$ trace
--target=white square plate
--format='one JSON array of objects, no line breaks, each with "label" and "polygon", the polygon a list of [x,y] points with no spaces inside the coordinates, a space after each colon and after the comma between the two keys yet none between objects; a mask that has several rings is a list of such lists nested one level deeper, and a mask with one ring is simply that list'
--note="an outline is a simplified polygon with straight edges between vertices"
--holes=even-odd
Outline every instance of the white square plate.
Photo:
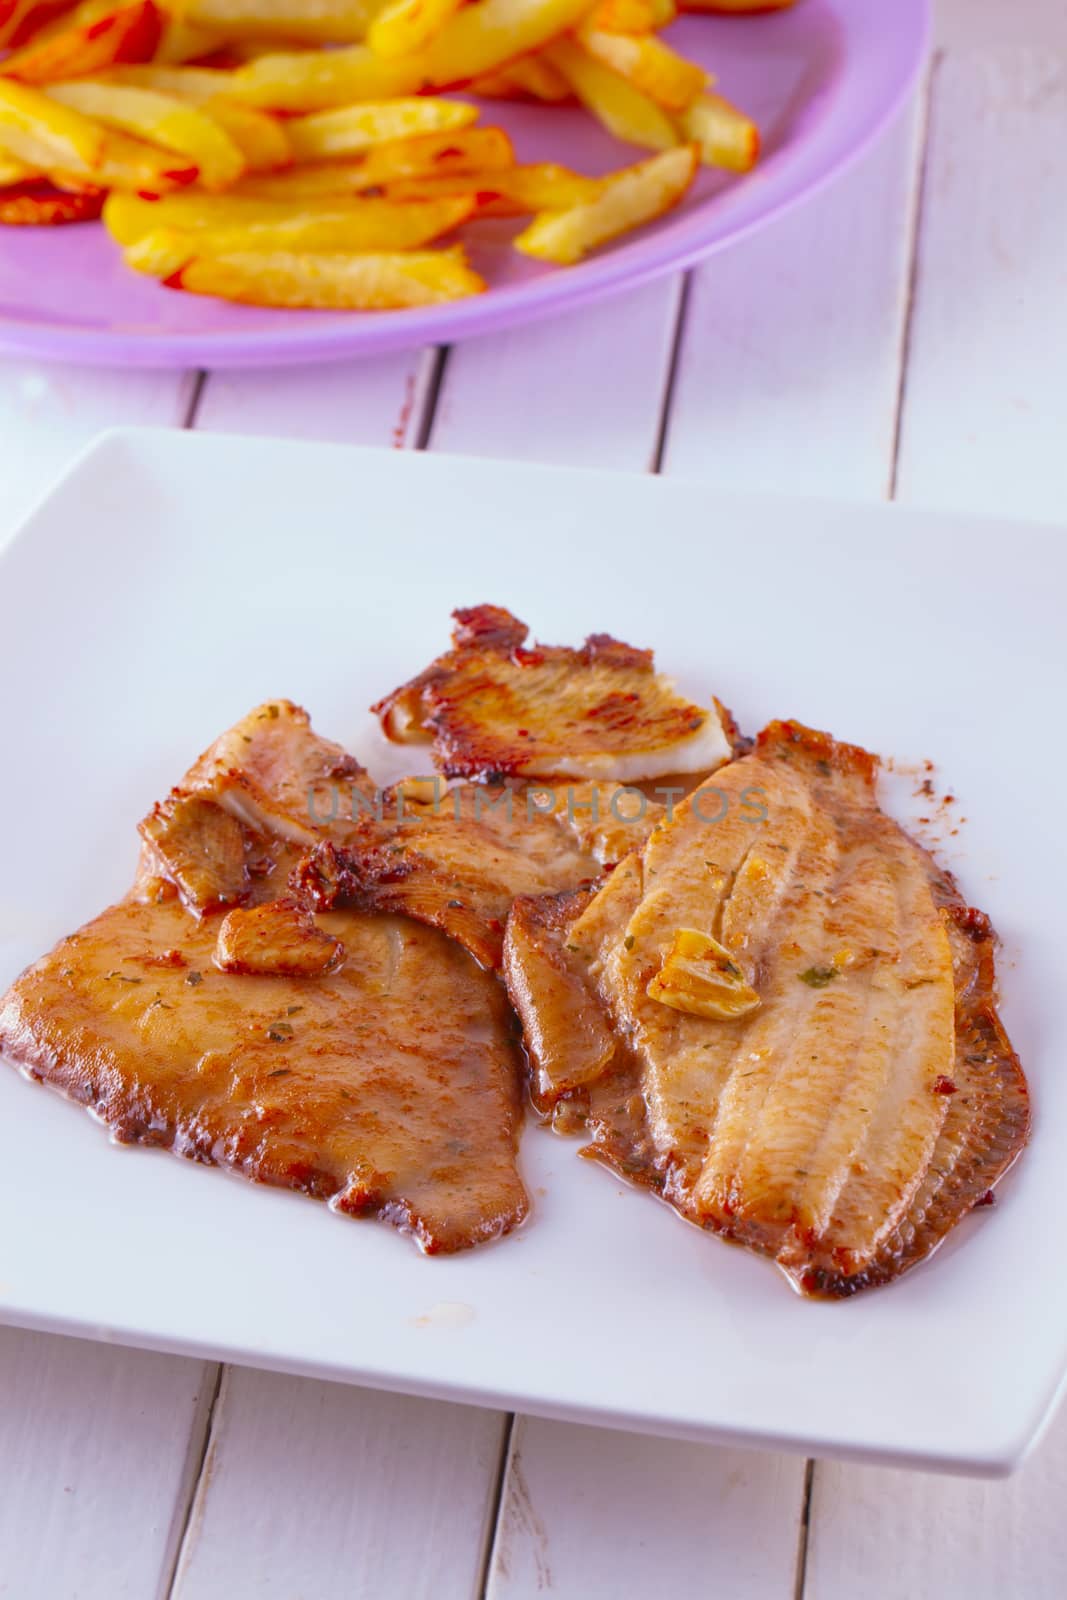
[{"label": "white square plate", "polygon": [[933,758],[967,819],[942,855],[1001,930],[1004,1017],[1034,1086],[1036,1134],[995,1207],[969,1218],[937,1257],[889,1288],[833,1305],[799,1300],[770,1265],[704,1235],[576,1155],[577,1144],[528,1126],[521,1158],[535,1213],[515,1237],[461,1257],[426,1259],[387,1227],[341,1219],[305,1198],[254,1187],[155,1151],[117,1150],[81,1110],[3,1070],[0,1208],[7,1220],[0,1274],[0,1318],[15,1323],[634,1429],[977,1472],[1010,1471],[1033,1441],[1055,1398],[1067,1348],[1067,1281],[1058,1250],[1067,1230],[1063,888],[1064,537],[1054,530],[875,507],[728,499],[680,482],[188,434],[129,431],[102,439],[37,511],[1,560],[4,780],[0,787],[0,983],[127,888],[136,855],[134,823],[213,736],[259,700],[285,694],[309,707],[317,727],[374,763],[381,751],[365,707],[444,646],[451,608],[487,600],[509,605],[552,643],[604,629],[646,646],[694,693],[717,692],[749,730],[788,714],[901,759]]}]

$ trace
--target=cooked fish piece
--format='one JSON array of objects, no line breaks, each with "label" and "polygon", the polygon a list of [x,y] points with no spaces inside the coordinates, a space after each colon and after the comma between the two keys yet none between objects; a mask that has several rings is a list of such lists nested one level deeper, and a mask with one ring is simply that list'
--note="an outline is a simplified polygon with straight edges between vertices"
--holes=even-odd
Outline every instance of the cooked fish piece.
[{"label": "cooked fish piece", "polygon": [[370,782],[349,755],[313,733],[305,712],[281,700],[260,708],[217,741],[146,824],[142,865],[133,892],[27,971],[0,1002],[0,1051],[9,1062],[92,1108],[118,1141],[165,1145],[193,1159],[234,1168],[251,1178],[325,1197],[338,1212],[378,1214],[412,1233],[426,1252],[453,1251],[499,1236],[522,1221],[529,1205],[517,1169],[520,1071],[513,1022],[501,985],[446,936],[407,919],[345,910],[317,916],[286,898],[286,882],[303,848],[330,839],[342,844],[354,828],[350,811],[332,803],[332,787]]},{"label": "cooked fish piece", "polygon": [[286,699],[264,703],[219,737],[195,762],[178,785],[138,826],[143,842],[141,878],[159,878],[174,885],[188,910],[200,915],[245,902],[253,895],[253,880],[268,877],[287,846],[312,847],[324,838],[345,838],[359,809],[352,795],[373,795],[373,785],[364,768],[340,746],[313,733],[307,712]]},{"label": "cooked fish piece", "polygon": [[492,781],[518,777],[565,777],[628,783],[676,774],[707,773],[731,758],[728,718],[720,706],[701,708],[680,697],[669,680],[655,672],[652,653],[622,643],[604,634],[590,635],[580,649],[525,644],[529,629],[503,608],[486,605],[454,612],[453,648],[412,681],[385,697],[374,708],[388,737],[399,742],[434,742],[434,761],[447,776]]},{"label": "cooked fish piece", "polygon": [[559,822],[542,807],[554,799],[548,790],[535,797],[507,787],[459,785],[429,804],[415,804],[402,787],[384,793],[381,817],[365,817],[344,844],[322,843],[299,863],[289,882],[299,902],[317,911],[345,905],[407,915],[446,932],[487,968],[500,969],[506,915],[517,895],[540,895],[587,884],[600,877],[599,863],[579,844],[561,811]]},{"label": "cooked fish piece", "polygon": [[323,936],[344,946],[346,958],[338,969],[314,976],[234,975],[214,963],[218,918],[193,919],[176,900],[147,904],[129,900],[110,908],[28,971],[0,1003],[0,1048],[7,1060],[90,1108],[119,1142],[166,1146],[190,1159],[231,1168],[251,1179],[325,1198],[339,1213],[377,1215],[410,1232],[427,1253],[455,1251],[498,1237],[521,1222],[529,1205],[515,1164],[520,1115],[516,1048],[502,987],[446,936],[406,919],[343,912],[315,919]]},{"label": "cooked fish piece", "polygon": [[504,965],[509,991],[522,1020],[539,1103],[563,1128],[586,1127],[590,1154],[658,1191],[686,1218],[774,1258],[805,1293],[843,1295],[884,1282],[925,1257],[1001,1176],[1026,1142],[1029,1118],[1027,1084],[995,1012],[992,930],[985,918],[967,908],[951,878],[877,806],[874,758],[795,724],[778,723],[762,733],[755,749],[697,789],[593,894],[517,902],[508,924]]}]

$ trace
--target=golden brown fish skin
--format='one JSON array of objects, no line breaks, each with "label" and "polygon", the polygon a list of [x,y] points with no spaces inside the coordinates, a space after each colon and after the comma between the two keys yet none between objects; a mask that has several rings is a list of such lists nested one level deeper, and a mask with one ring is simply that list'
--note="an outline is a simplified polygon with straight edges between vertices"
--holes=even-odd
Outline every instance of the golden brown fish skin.
[{"label": "golden brown fish skin", "polygon": [[235,976],[217,971],[212,960],[219,918],[194,920],[173,900],[165,904],[120,903],[61,944],[19,980],[0,1004],[0,1049],[10,1062],[91,1108],[120,1142],[162,1145],[196,1161],[232,1168],[253,1180],[328,1199],[341,1212],[381,1215],[411,1231],[426,1253],[452,1252],[503,1235],[522,1221],[529,1205],[516,1168],[520,1077],[511,1021],[500,986],[445,936],[406,920],[339,913],[318,919],[323,934],[344,944],[348,958],[341,969],[320,977]]},{"label": "golden brown fish skin", "polygon": [[[163,851],[146,841],[134,891],[27,971],[0,1002],[0,1051],[9,1062],[92,1108],[118,1141],[162,1145],[195,1160],[232,1168],[251,1179],[325,1198],[341,1213],[379,1215],[411,1233],[427,1253],[456,1251],[498,1237],[523,1221],[529,1205],[517,1168],[521,1073],[514,1024],[499,984],[444,935],[406,919],[344,911],[317,917],[284,901],[286,880],[306,842],[347,839],[353,824],[338,806],[322,805],[309,815],[308,790],[368,782],[357,762],[312,732],[305,712],[281,700],[257,709],[212,746],[178,785],[187,820]],[[201,807],[220,807],[237,793],[238,812],[224,812],[229,833],[238,828],[245,860],[241,908],[210,908],[203,893],[239,860],[235,850],[220,854]],[[178,896],[177,865],[190,908]]]},{"label": "golden brown fish skin", "polygon": [[[524,1024],[535,1100],[560,1126],[586,1126],[593,1140],[584,1152],[660,1193],[688,1219],[775,1258],[803,1293],[840,1297],[891,1279],[931,1253],[947,1232],[997,1181],[1025,1144],[1030,1118],[1025,1080],[995,1013],[992,933],[985,918],[967,908],[952,879],[875,807],[873,757],[793,724],[775,724],[760,737],[754,754],[715,774],[715,785],[737,799],[746,784],[763,784],[769,820],[760,830],[710,826],[697,836],[685,808],[611,875],[598,895],[516,903],[505,944],[504,974]],[[705,1021],[651,1005],[645,992],[675,923],[722,938],[762,995],[761,1010],[736,1022]],[[816,1043],[828,1028],[845,1069],[839,1080],[821,1063],[808,1087],[804,1029]],[[905,949],[892,946],[892,924],[877,910],[892,893]],[[885,951],[856,942],[873,915]],[[583,1016],[582,1047],[570,1059],[567,1039]],[[899,1030],[887,1053],[879,1046],[882,1025]],[[878,1149],[863,1146],[883,1117]]]},{"label": "golden brown fish skin", "polygon": [[516,894],[542,894],[589,884],[600,876],[600,866],[566,825],[529,800],[524,789],[462,784],[443,794],[435,805],[414,805],[386,790],[380,819],[364,816],[342,845],[323,843],[298,863],[289,884],[298,901],[316,911],[343,905],[406,915],[446,932],[487,968],[499,970],[506,919]]},{"label": "golden brown fish skin", "polygon": [[[729,746],[715,714],[686,701],[655,673],[652,654],[602,634],[591,634],[580,649],[527,644],[528,627],[501,607],[481,606],[454,612],[453,648],[416,677],[374,705],[387,737],[400,742],[434,742],[434,761],[445,775],[492,783],[522,777],[573,776],[598,779],[645,777],[681,769],[706,771],[728,757]],[[625,770],[638,757],[652,762],[647,771]],[[679,753],[678,768],[663,763],[669,750]],[[687,762],[683,757],[699,743],[702,755]]]}]

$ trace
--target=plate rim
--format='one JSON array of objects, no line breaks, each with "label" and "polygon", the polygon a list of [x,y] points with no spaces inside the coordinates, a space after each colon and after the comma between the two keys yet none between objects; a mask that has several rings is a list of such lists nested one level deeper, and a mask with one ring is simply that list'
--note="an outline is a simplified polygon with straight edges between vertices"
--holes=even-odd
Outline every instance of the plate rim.
[{"label": "plate rim", "polygon": [[[250,1365],[486,1406],[515,1404],[535,1414],[620,1429],[795,1452],[813,1452],[843,1460],[870,1461],[978,1477],[1004,1477],[1014,1471],[1034,1449],[1053,1414],[1067,1378],[1062,1372],[1028,1391],[1028,1407],[995,1428],[990,1422],[983,1451],[932,1451],[846,1443],[804,1432],[700,1423],[688,1428],[674,1419],[593,1404],[584,1407],[568,1402],[555,1403],[505,1386],[480,1388],[457,1379],[396,1378],[373,1368],[280,1356],[268,1350],[193,1338],[157,1336],[122,1322],[110,1324],[21,1310],[0,1300],[0,1321],[14,1325],[83,1336],[187,1355],[208,1355]],[[163,447],[166,452],[205,455],[267,446],[275,452],[279,441],[220,435],[188,436],[180,429],[120,426],[107,430],[85,448],[21,522],[0,554],[0,562],[31,537],[38,513],[90,463],[114,450]],[[292,454],[327,453],[348,459],[373,457],[390,463],[390,471],[410,471],[415,457],[400,457],[388,450],[289,440]],[[1017,523],[1048,531],[1062,525],[1033,519],[908,507],[905,514],[923,513],[945,523]],[[520,470],[534,476],[591,480],[648,475],[607,473],[597,469],[521,463]],[[720,501],[777,505],[784,499],[849,510],[851,502],[817,497],[718,492]],[[472,457],[429,457],[415,470],[433,473],[451,470],[456,464],[494,470],[509,464]],[[883,521],[900,516],[901,508],[878,502],[854,502]],[[671,478],[666,487],[692,485],[692,480]]]}]

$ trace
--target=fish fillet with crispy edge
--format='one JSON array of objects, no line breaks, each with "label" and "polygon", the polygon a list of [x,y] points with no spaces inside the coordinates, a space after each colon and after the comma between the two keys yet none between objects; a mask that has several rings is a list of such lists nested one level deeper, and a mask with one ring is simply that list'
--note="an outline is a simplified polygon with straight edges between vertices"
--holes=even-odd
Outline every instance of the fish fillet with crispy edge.
[{"label": "fish fillet with crispy edge", "polygon": [[676,774],[708,772],[729,759],[732,752],[720,707],[700,708],[678,695],[670,681],[655,672],[652,654],[601,634],[589,636],[580,649],[526,644],[528,627],[501,607],[484,605],[454,612],[453,648],[417,677],[373,706],[388,737],[398,742],[433,742],[436,765],[448,776],[488,780],[519,777],[555,777],[632,782]]},{"label": "fish fillet with crispy edge", "polygon": [[877,806],[875,758],[797,725],[778,723],[763,732],[754,751],[716,774],[608,878],[600,892],[517,902],[508,922],[504,964],[508,989],[523,1022],[537,1102],[564,1129],[588,1129],[588,1154],[658,1191],[686,1218],[774,1258],[803,1292],[839,1297],[887,1281],[926,1257],[1005,1172],[1025,1144],[1030,1123],[1027,1084],[995,1011],[994,938],[986,917],[967,908],[951,878]]},{"label": "fish fillet with crispy edge", "polygon": [[120,1141],[163,1145],[194,1159],[233,1168],[251,1178],[326,1198],[340,1212],[377,1214],[411,1232],[426,1252],[454,1251],[504,1234],[524,1218],[528,1203],[516,1166],[520,1075],[512,1021],[501,986],[448,937],[408,919],[344,910],[316,917],[287,898],[286,881],[300,853],[312,843],[348,837],[350,819],[315,821],[331,784],[367,784],[361,768],[337,746],[316,737],[301,709],[279,700],[259,708],[206,751],[162,808],[153,813],[135,890],[24,973],[0,1003],[0,1050],[12,1064],[90,1107]]},{"label": "fish fillet with crispy edge", "polygon": [[552,893],[588,885],[624,854],[639,847],[665,809],[635,791],[591,784],[555,789],[460,784],[448,790],[440,789],[423,804],[408,797],[404,784],[383,793],[380,816],[366,814],[344,843],[322,842],[299,862],[289,881],[297,901],[317,912],[345,905],[407,915],[447,932],[488,968],[500,968],[505,921],[515,897]]}]

